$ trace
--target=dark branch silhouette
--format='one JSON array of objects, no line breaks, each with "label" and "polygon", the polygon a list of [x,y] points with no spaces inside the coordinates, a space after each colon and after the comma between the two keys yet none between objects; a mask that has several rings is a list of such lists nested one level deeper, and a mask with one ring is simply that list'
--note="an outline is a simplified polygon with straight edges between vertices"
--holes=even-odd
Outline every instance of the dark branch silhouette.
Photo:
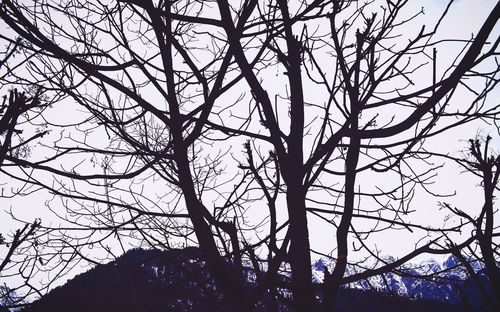
[{"label": "dark branch silhouette", "polygon": [[[462,222],[457,225],[431,225],[412,221],[412,213],[419,208],[413,198],[431,195],[437,202],[446,196],[434,185],[443,169],[435,160],[455,160],[427,142],[474,122],[496,122],[500,106],[490,104],[488,96],[497,85],[500,66],[494,62],[500,41],[493,33],[500,17],[500,4],[496,4],[473,37],[440,38],[440,26],[453,9],[452,0],[432,29],[414,28],[423,10],[407,16],[408,1],[243,1],[122,1],[87,3],[71,0],[35,3],[6,0],[0,4],[0,20],[10,31],[0,39],[20,50],[20,55],[1,79],[3,85],[35,88],[32,97],[13,90],[2,108],[1,174],[22,186],[2,196],[19,197],[37,192],[47,198],[46,207],[57,221],[36,224],[37,234],[26,239],[41,245],[27,258],[43,260],[31,266],[35,272],[69,272],[80,260],[93,265],[109,261],[133,246],[164,249],[197,245],[228,306],[239,311],[252,311],[268,297],[286,302],[284,293],[291,293],[290,307],[297,311],[334,311],[341,286],[386,273],[404,274],[403,266],[420,254],[455,254],[478,242],[491,280],[497,272],[494,252],[493,195],[498,178],[497,163],[473,144],[474,161],[465,163],[484,179],[485,207],[477,220],[449,207]],[[14,153],[21,147],[11,143],[19,116],[40,106],[42,93],[44,109],[28,123],[52,130],[46,139],[47,129],[26,141],[37,141],[39,154],[20,157]],[[316,242],[315,223],[326,229],[320,238],[331,247],[328,255],[337,261],[333,270],[326,269],[323,283],[313,283],[311,256]],[[391,262],[385,261],[372,239],[379,232],[412,236],[406,254]],[[462,48],[438,64],[439,48],[449,43]],[[449,237],[473,225],[476,232],[449,245]],[[248,289],[245,271],[250,267],[255,273],[255,287]],[[359,274],[345,276],[348,265],[357,265]],[[30,226],[12,211],[13,218]],[[365,264],[371,260],[378,262],[374,268]],[[355,261],[362,254],[367,261]]]}]

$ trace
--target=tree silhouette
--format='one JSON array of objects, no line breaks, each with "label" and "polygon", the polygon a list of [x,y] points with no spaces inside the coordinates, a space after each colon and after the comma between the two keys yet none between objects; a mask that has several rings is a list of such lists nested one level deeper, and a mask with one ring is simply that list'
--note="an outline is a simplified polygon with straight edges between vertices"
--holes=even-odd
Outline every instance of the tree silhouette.
[{"label": "tree silhouette", "polygon": [[[406,30],[422,12],[407,16],[408,1],[253,1],[125,1],[85,4],[72,0],[37,2],[7,1],[0,4],[0,17],[13,33],[1,37],[8,42],[19,42],[27,75],[10,73],[11,83],[35,85],[55,106],[38,118],[62,134],[43,147],[44,158],[22,159],[6,155],[4,160],[22,171],[20,175],[9,175],[51,194],[47,207],[62,219],[60,225],[42,225],[46,255],[68,255],[59,259],[50,256],[49,264],[71,263],[80,259],[99,262],[89,249],[99,249],[112,256],[118,250],[108,246],[114,240],[124,252],[130,244],[159,248],[198,244],[209,269],[229,302],[238,311],[251,311],[265,295],[281,296],[283,290],[291,290],[295,311],[334,310],[340,285],[395,271],[409,260],[422,253],[444,254],[463,249],[477,238],[472,236],[449,247],[445,242],[448,232],[459,232],[466,224],[437,227],[411,222],[412,200],[417,192],[438,196],[430,187],[440,166],[434,164],[432,146],[425,142],[473,121],[497,119],[498,108],[485,100],[497,83],[498,64],[483,71],[481,66],[493,63],[500,41],[493,33],[500,15],[500,4],[496,5],[473,38],[439,38],[440,27],[452,6],[453,0],[429,32],[425,28]],[[311,254],[311,217],[329,229],[323,236],[335,242],[331,256],[337,263],[320,284],[312,283]],[[380,231],[407,231],[427,240],[393,262],[384,260],[368,239]],[[360,273],[344,277],[348,262],[359,252],[379,261],[375,268],[359,263]],[[438,76],[437,47],[448,42],[462,45],[462,50],[443,61],[443,74]],[[255,269],[257,287],[247,290],[245,266]],[[68,120],[54,117],[64,106],[78,105],[80,112],[65,116]],[[455,94],[468,99],[466,103],[455,103]],[[291,281],[282,278],[283,272],[290,273]]]},{"label": "tree silhouette", "polygon": [[[481,254],[478,256],[469,246],[468,250],[471,251],[471,256],[483,262],[485,266],[489,281],[493,290],[493,298],[489,298],[494,311],[500,307],[498,300],[500,293],[500,285],[498,281],[499,269],[497,265],[498,246],[493,238],[499,236],[494,220],[495,209],[494,208],[494,193],[498,188],[498,181],[500,174],[500,158],[489,150],[490,144],[492,138],[488,135],[484,140],[484,146],[482,148],[480,139],[470,140],[469,157],[462,159],[454,159],[460,164],[465,167],[467,171],[477,176],[481,179],[481,186],[483,190],[483,204],[480,210],[477,214],[472,214],[459,207],[453,207],[447,203],[442,203],[443,207],[473,225],[473,234],[478,244]],[[460,250],[456,250],[455,253],[467,267],[466,258],[462,255]],[[469,273],[474,276],[475,273],[469,269]]]},{"label": "tree silhouette", "polygon": [[[30,144],[45,135],[47,131],[39,131],[27,137],[23,135],[23,131],[24,125],[30,122],[31,117],[31,113],[43,109],[44,105],[40,100],[40,90],[33,91],[34,95],[30,96],[25,92],[19,92],[17,89],[9,90],[9,94],[4,96],[0,108],[0,169],[6,157],[15,158],[27,158],[30,152]],[[0,232],[0,245],[4,245],[8,250],[2,257],[0,264],[0,274],[17,265],[11,261],[14,253],[19,252],[20,247],[25,248],[22,244],[30,245],[35,232],[40,224],[40,220],[36,220],[32,223],[24,224],[22,228],[15,231],[11,236],[7,235],[4,237]],[[20,42],[19,40],[9,44],[4,52],[5,55],[0,62],[0,67],[3,77],[8,76],[12,70],[9,66],[9,61],[17,52]],[[25,296],[15,294],[15,290],[3,286],[0,295],[0,302],[2,302],[2,306],[15,306],[21,304]],[[23,277],[25,283],[29,280],[31,276],[28,274]],[[25,264],[22,260],[20,264]]]}]

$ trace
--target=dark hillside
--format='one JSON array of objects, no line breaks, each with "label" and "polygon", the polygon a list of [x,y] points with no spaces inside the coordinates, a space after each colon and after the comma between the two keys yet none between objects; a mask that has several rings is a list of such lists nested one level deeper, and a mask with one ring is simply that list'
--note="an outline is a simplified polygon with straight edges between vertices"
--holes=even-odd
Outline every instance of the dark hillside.
[{"label": "dark hillside", "polygon": [[[229,311],[213,280],[205,268],[198,249],[187,248],[182,250],[159,251],[135,249],[127,252],[115,261],[92,269],[75,277],[65,285],[52,290],[49,294],[37,301],[30,307],[23,310],[25,312],[81,312],[148,312],[181,311]],[[463,308],[441,302],[403,297],[378,292],[343,288],[337,304],[341,311],[359,312],[364,311],[382,312],[399,311],[411,312],[430,311],[466,311]],[[256,311],[271,311],[270,307],[263,305]],[[280,302],[280,311],[287,311],[285,302]],[[478,308],[474,311],[484,311]]]}]

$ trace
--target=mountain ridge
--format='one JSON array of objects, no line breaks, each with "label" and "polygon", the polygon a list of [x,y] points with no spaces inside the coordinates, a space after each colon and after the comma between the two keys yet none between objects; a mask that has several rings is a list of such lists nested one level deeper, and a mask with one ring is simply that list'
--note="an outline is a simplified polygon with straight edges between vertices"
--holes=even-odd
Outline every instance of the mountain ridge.
[{"label": "mountain ridge", "polygon": [[[140,312],[175,311],[231,311],[206,267],[199,249],[193,247],[184,249],[174,249],[166,251],[137,249],[130,250],[113,261],[93,268],[74,277],[63,286],[55,288],[51,292],[21,311],[28,312],[57,311],[101,311]],[[453,266],[454,270],[445,270],[445,274],[431,281],[389,273],[383,277],[376,277],[345,286],[341,291],[338,304],[341,311],[387,311],[465,311],[457,289],[463,289],[474,311],[487,311],[484,299],[476,298],[475,289],[462,271],[458,270],[456,259],[447,258],[442,264],[434,261],[420,265],[412,265],[415,274],[432,269],[448,269]],[[313,279],[321,283],[325,265],[329,270],[334,266],[334,259],[320,259],[313,263]],[[255,311],[270,311],[271,300],[266,296],[257,306]],[[247,285],[250,290],[254,286],[253,271],[247,267]],[[290,311],[285,301],[276,302],[280,311]],[[353,274],[355,269],[351,265],[345,274]],[[478,277],[482,275],[480,266],[476,266]]]}]

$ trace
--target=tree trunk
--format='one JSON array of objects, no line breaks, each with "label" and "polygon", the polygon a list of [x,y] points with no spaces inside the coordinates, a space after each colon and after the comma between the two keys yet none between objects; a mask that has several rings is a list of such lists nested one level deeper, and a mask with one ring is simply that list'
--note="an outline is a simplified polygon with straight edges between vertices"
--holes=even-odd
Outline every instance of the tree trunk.
[{"label": "tree trunk", "polygon": [[315,294],[312,286],[312,271],[310,253],[310,248],[307,221],[305,202],[305,194],[300,185],[294,185],[290,183],[287,190],[287,202],[290,219],[291,235],[291,244],[289,252],[289,257],[292,273],[292,288],[294,303],[294,311],[304,311],[311,312],[317,309]]},{"label": "tree trunk", "polygon": [[482,224],[478,224],[478,240],[488,276],[492,287],[495,300],[496,308],[500,309],[500,275],[496,263],[493,249],[492,248],[492,241],[494,220],[493,201],[495,186],[492,181],[492,177],[493,175],[491,169],[483,171],[484,177],[483,176],[484,188],[484,195],[485,203],[483,207],[486,219],[485,220],[484,231],[481,230]]},{"label": "tree trunk", "polygon": [[209,225],[203,218],[203,207],[197,198],[192,179],[187,158],[186,150],[176,151],[176,162],[179,168],[179,182],[180,182],[187,209],[189,213],[199,245],[202,251],[204,260],[205,260],[211,273],[220,287],[223,293],[233,307],[235,311],[252,311],[246,294],[244,281],[241,275],[232,268],[230,264],[226,264],[223,258],[221,257]]}]

